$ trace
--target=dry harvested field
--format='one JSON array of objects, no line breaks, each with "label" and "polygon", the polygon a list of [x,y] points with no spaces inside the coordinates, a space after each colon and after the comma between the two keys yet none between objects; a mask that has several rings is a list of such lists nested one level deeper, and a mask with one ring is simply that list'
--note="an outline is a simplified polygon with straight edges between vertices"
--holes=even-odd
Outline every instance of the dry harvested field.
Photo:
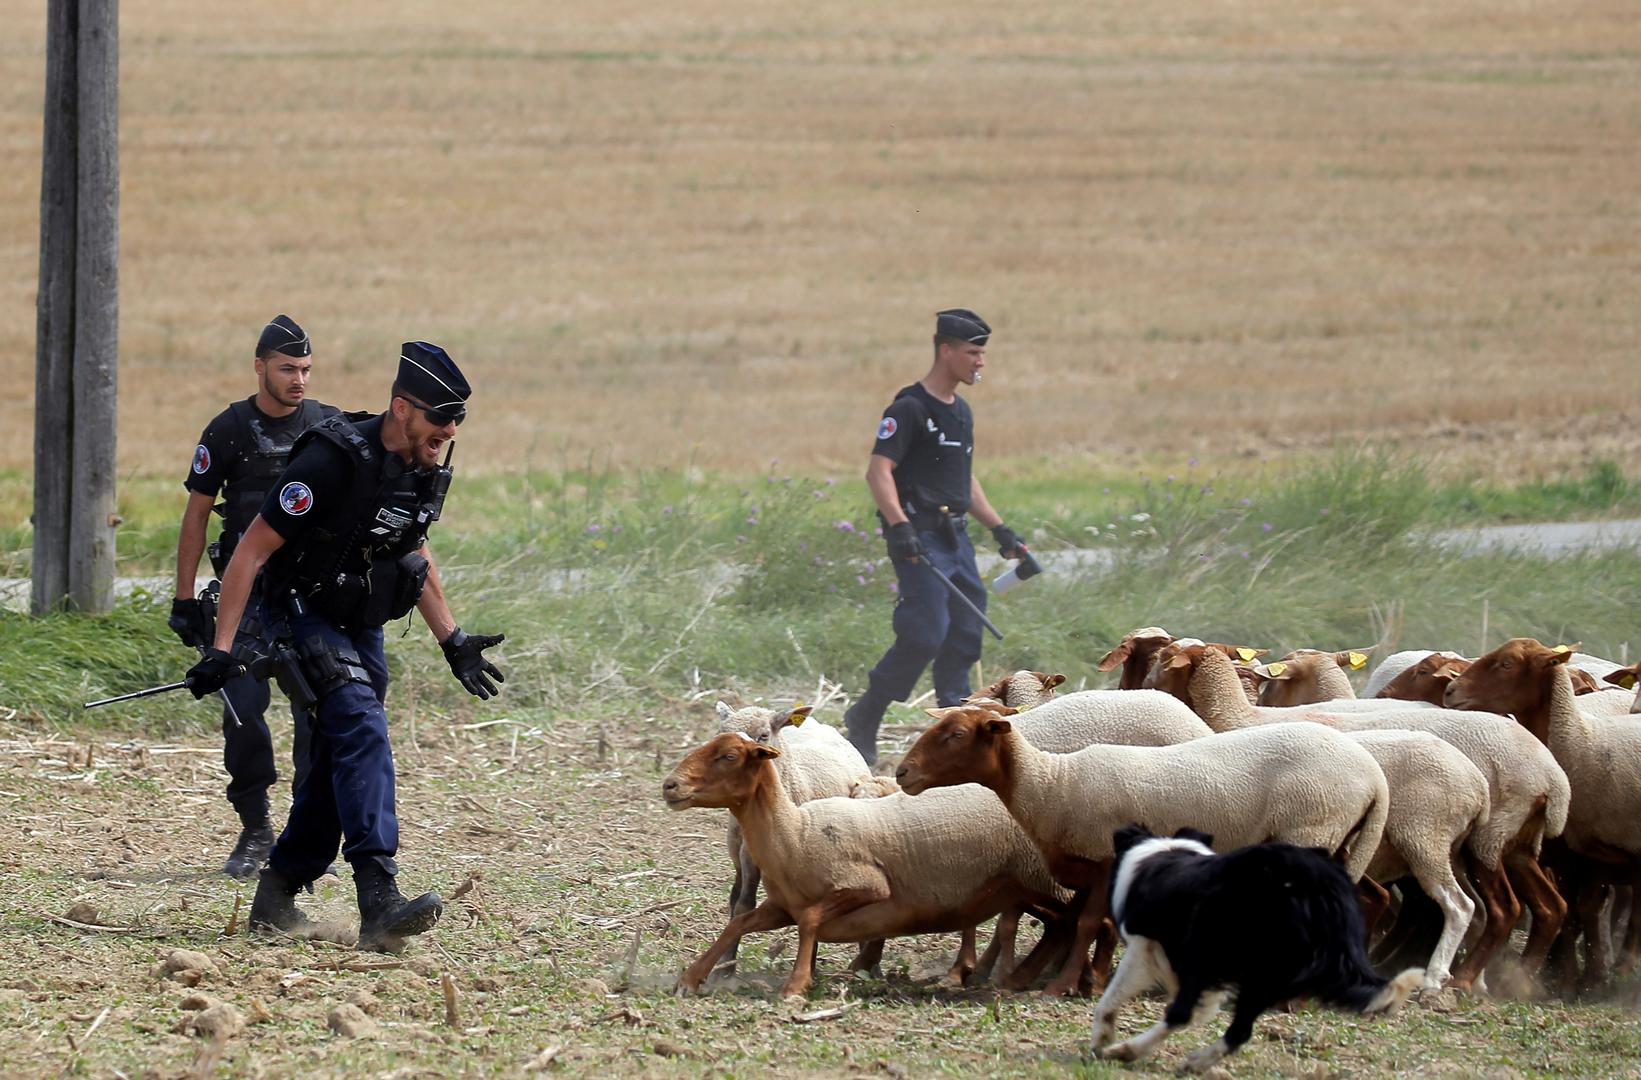
[{"label": "dry harvested field", "polygon": [[[770,999],[795,950],[791,931],[751,937],[742,951],[744,982],[704,998],[674,998],[671,981],[721,928],[728,870],[721,811],[668,812],[658,796],[665,770],[712,727],[706,701],[621,727],[564,717],[550,726],[497,725],[471,730],[424,709],[414,729],[404,701],[395,712],[405,885],[459,893],[440,926],[396,957],[356,952],[332,943],[246,937],[243,923],[250,892],[212,871],[235,834],[220,795],[219,742],[106,731],[72,736],[42,725],[0,724],[0,871],[8,885],[0,982],[0,1071],[7,1075],[198,1076],[706,1075],[899,1077],[1164,1075],[1207,1036],[1193,1031],[1138,1068],[1083,1063],[1091,1003],[934,986],[955,952],[956,935],[890,942],[881,980],[845,976],[851,946],[822,946],[818,987],[796,1006]],[[1375,1023],[1309,1009],[1267,1016],[1229,1073],[1240,1078],[1634,1076],[1641,1067],[1641,1028],[1626,1005],[1456,997],[1447,991]],[[355,924],[350,880],[322,879],[310,905],[345,941]],[[212,964],[195,987],[153,971],[174,949],[203,953]],[[219,1040],[195,1033],[200,1004],[228,1003],[245,1026]],[[354,1037],[331,1032],[327,1021],[337,1007],[353,1002],[375,1029]],[[1125,1012],[1124,1031],[1156,1019],[1162,1000],[1148,997]],[[456,995],[447,1013],[444,976]]]},{"label": "dry harvested field", "polygon": [[[992,456],[1112,460],[1282,454],[1361,434],[1414,447],[1433,461],[1497,472],[1641,460],[1641,304],[1641,16],[1632,0],[1531,4],[1370,0],[1346,6],[1277,0],[1205,5],[903,3],[603,2],[237,5],[156,0],[125,6],[121,463],[127,473],[176,472],[200,423],[245,385],[254,332],[277,309],[295,314],[319,343],[319,396],[354,406],[378,405],[398,341],[420,335],[448,344],[479,387],[462,459],[489,471],[608,455],[615,464],[698,462],[747,471],[775,456],[797,467],[854,467],[886,393],[920,374],[931,311],[971,304],[998,327],[981,403],[983,449]],[[44,8],[34,0],[0,1],[0,377],[17,389],[0,401],[0,469],[28,464]]]}]

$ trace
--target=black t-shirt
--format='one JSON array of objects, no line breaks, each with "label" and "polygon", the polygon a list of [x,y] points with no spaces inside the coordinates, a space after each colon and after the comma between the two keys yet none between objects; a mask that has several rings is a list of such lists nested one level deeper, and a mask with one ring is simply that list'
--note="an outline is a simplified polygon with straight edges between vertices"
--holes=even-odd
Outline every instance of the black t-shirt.
[{"label": "black t-shirt", "polygon": [[[268,493],[260,513],[283,539],[290,542],[311,528],[322,524],[335,535],[345,535],[351,531],[351,518],[368,509],[354,503],[356,465],[345,450],[324,438],[314,437],[294,456],[274,487]],[[372,449],[376,475],[387,455],[381,439],[382,416],[378,415],[355,424],[354,428]]]},{"label": "black t-shirt", "polygon": [[972,411],[960,396],[948,405],[931,394],[918,382],[901,389],[882,416],[872,452],[896,462],[894,473],[897,490],[903,503],[910,503],[916,510],[931,511],[945,505],[953,514],[967,511],[970,497],[974,441]]},{"label": "black t-shirt", "polygon": [[336,407],[307,399],[289,415],[281,417],[269,416],[256,407],[254,395],[247,400],[249,423],[242,423],[232,407],[225,409],[210,421],[200,438],[184,485],[189,491],[215,496],[223,486],[236,480],[245,472],[249,454],[288,454],[297,436],[317,422],[340,411]]}]

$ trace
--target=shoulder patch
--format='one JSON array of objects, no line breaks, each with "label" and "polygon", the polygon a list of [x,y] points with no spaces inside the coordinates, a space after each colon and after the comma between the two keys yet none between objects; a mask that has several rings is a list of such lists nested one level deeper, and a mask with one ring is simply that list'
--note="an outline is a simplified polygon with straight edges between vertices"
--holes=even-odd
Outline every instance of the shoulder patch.
[{"label": "shoulder patch", "polygon": [[[898,429],[898,424],[894,417],[884,417],[881,422],[877,434],[877,438],[881,440],[890,438],[895,434]],[[205,449],[201,446],[201,450]]]},{"label": "shoulder patch", "polygon": [[192,470],[195,474],[202,475],[211,468],[211,453],[204,444],[198,444],[194,453]]},{"label": "shoulder patch", "polygon": [[279,498],[280,504],[284,512],[292,516],[301,516],[310,510],[314,501],[311,490],[305,483],[294,481],[285,485],[281,490]]}]

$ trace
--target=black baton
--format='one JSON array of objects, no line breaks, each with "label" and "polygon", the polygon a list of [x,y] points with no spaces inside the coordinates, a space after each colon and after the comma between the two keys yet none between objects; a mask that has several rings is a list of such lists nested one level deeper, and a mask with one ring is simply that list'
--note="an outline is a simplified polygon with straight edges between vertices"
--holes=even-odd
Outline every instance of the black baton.
[{"label": "black baton", "polygon": [[957,598],[964,604],[999,641],[1003,641],[1003,634],[986,616],[982,610],[948,577],[924,557],[924,563],[948,589]]}]

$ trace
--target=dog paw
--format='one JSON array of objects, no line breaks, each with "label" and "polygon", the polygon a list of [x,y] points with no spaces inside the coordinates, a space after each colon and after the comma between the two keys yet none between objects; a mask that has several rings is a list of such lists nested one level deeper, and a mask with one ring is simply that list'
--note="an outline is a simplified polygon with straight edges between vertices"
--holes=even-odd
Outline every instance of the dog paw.
[{"label": "dog paw", "polygon": [[1138,1060],[1141,1055],[1135,1047],[1128,1041],[1124,1041],[1097,1051],[1097,1055],[1104,1060],[1130,1062]]}]

